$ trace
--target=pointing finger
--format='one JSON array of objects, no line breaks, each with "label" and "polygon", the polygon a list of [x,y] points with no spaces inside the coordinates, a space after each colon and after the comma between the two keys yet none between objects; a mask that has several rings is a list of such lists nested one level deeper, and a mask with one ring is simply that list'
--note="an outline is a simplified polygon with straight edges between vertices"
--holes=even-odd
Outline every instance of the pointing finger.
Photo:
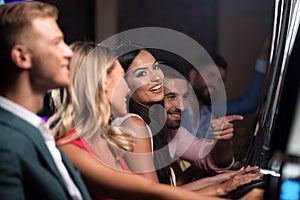
[{"label": "pointing finger", "polygon": [[226,123],[234,121],[239,121],[243,120],[243,116],[239,115],[229,115],[231,116],[227,116],[223,117],[226,119],[224,120],[225,122]]}]

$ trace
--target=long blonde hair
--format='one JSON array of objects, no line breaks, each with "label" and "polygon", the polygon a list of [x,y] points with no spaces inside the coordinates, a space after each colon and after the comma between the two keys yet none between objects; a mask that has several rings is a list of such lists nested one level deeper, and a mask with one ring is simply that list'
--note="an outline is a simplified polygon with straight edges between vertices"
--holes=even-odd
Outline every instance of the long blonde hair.
[{"label": "long blonde hair", "polygon": [[77,134],[75,134],[60,141],[64,142],[62,143],[82,137],[88,140],[101,135],[107,139],[112,144],[122,149],[129,151],[133,151],[133,139],[126,131],[119,127],[114,127],[110,125],[111,109],[104,90],[104,84],[108,71],[115,66],[113,66],[115,59],[112,53],[107,47],[99,46],[91,42],[83,42],[76,42],[71,45],[74,55],[70,62],[70,75],[73,84],[67,89],[63,90],[57,90],[52,92],[52,97],[53,103],[57,109],[56,114],[50,118],[48,123],[51,124],[55,134],[55,138],[59,139],[65,136],[70,131],[76,127]]}]

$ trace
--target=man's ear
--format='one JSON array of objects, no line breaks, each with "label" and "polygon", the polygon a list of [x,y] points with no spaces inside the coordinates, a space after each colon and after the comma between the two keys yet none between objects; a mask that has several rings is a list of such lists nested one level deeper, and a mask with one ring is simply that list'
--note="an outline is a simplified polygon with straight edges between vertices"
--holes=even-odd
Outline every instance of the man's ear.
[{"label": "man's ear", "polygon": [[25,69],[29,69],[31,66],[31,58],[30,54],[28,50],[24,45],[17,44],[13,46],[11,52],[11,58],[14,63],[20,68]]},{"label": "man's ear", "polygon": [[198,73],[195,69],[191,69],[189,73],[189,82],[192,84],[195,82],[198,75],[197,73]]}]

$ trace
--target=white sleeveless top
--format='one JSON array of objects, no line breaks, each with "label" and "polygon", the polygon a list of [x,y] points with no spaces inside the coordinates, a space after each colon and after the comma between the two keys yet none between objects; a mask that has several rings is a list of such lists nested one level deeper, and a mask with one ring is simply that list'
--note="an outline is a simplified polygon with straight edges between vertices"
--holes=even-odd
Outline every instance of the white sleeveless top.
[{"label": "white sleeveless top", "polygon": [[[114,126],[121,126],[122,123],[129,118],[134,116],[139,118],[144,121],[139,115],[131,113],[129,113],[121,117],[116,117],[118,118],[113,119],[112,124]],[[171,182],[171,186],[177,187],[176,186],[176,177],[173,169],[170,167],[171,172],[171,176],[170,178]],[[153,143],[152,132],[148,125],[145,123],[146,126],[148,131],[151,143],[151,144],[152,154],[153,152]],[[133,132],[129,132],[132,133],[134,137],[135,136]]]},{"label": "white sleeveless top", "polygon": [[[129,119],[129,118],[134,116],[139,118],[144,121],[139,115],[131,113],[127,113],[127,114],[121,117],[116,117],[118,118],[113,119],[112,124],[114,126],[121,126],[121,125],[125,120]],[[149,136],[151,141],[151,148],[153,154],[153,143],[152,132],[148,125],[145,122],[146,127],[148,131]],[[134,134],[136,133],[133,132],[129,132],[135,136]]]}]

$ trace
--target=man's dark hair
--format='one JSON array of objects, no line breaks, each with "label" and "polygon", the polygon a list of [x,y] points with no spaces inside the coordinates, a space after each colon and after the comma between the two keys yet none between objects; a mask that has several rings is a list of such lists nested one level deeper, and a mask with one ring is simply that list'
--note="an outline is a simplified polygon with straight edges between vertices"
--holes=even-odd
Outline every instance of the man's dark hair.
[{"label": "man's dark hair", "polygon": [[213,61],[217,66],[223,68],[226,72],[227,70],[227,65],[228,67],[226,60],[219,54],[215,52],[210,52],[209,54]]}]

